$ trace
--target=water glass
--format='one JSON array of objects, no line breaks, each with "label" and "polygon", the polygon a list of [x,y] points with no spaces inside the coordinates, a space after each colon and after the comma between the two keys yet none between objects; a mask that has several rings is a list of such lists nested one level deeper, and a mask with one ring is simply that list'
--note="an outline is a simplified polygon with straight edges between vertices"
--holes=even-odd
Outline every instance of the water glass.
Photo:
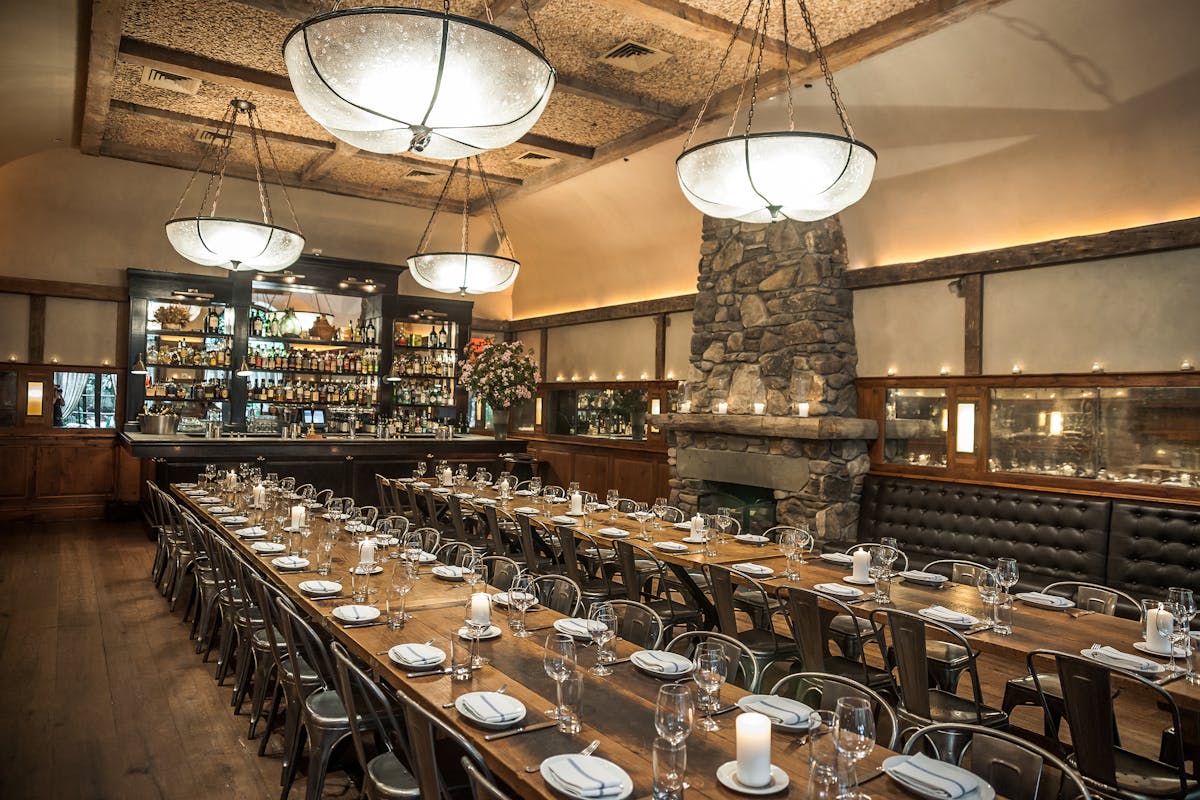
[{"label": "water glass", "polygon": [[317,550],[317,561],[316,572],[320,575],[330,575],[332,568],[332,555],[335,543],[334,537],[331,533],[327,532],[318,537]]},{"label": "water glass", "polygon": [[589,529],[593,527],[593,517],[596,512],[598,504],[595,502],[588,502],[583,504],[583,511],[584,513],[581,527]]},{"label": "water glass", "polygon": [[833,735],[835,712],[831,710],[820,710],[812,713],[809,718],[808,737],[808,761],[810,777],[808,797],[832,800],[840,797],[845,787],[844,770]]},{"label": "water glass", "polygon": [[617,613],[610,602],[597,602],[592,605],[588,617],[589,621],[599,623],[591,632],[592,641],[596,644],[596,664],[589,670],[593,675],[604,676],[613,674],[613,669],[608,664],[615,660],[615,651],[610,650],[609,645],[617,638],[619,619]]},{"label": "water glass", "polygon": [[888,569],[881,569],[875,579],[873,598],[874,602],[881,605],[886,605],[891,603],[892,575]]},{"label": "water glass", "polygon": [[1188,683],[1195,684],[1200,684],[1200,633],[1192,633],[1189,638],[1189,642],[1186,648],[1186,654],[1188,674],[1186,679]]},{"label": "water glass", "polygon": [[369,585],[370,581],[370,571],[374,564],[358,564],[350,570],[351,596],[352,601],[356,603],[365,603],[369,600],[370,589]]},{"label": "water glass", "polygon": [[718,555],[718,538],[711,527],[705,527],[700,535],[704,538],[704,555],[708,557],[714,557]]},{"label": "water glass", "polygon": [[[838,699],[835,710],[833,735],[840,759],[845,760],[849,770],[853,770],[856,763],[871,753],[874,748],[876,735],[873,712],[868,700],[858,697],[844,697]],[[866,796],[856,790],[843,797],[866,800]],[[855,774],[854,783],[857,788],[857,778]]]},{"label": "water glass", "polygon": [[662,738],[656,738],[652,753],[653,785],[652,794],[653,800],[682,800],[684,795],[686,764],[686,743],[682,741],[677,742]]},{"label": "water glass", "polygon": [[449,656],[452,681],[467,681],[471,679],[472,671],[471,665],[472,655],[470,643],[459,639],[456,634],[450,634],[450,651]]},{"label": "water glass", "polygon": [[607,490],[606,501],[609,508],[609,519],[615,521],[618,517],[618,511],[617,507],[620,497],[618,490],[614,489]]},{"label": "water glass", "polygon": [[717,643],[702,643],[696,648],[694,681],[704,693],[704,702],[707,716],[698,726],[701,730],[714,731],[719,729],[719,725],[711,716],[720,704],[720,691],[727,678],[728,664],[722,646]]},{"label": "water glass", "polygon": [[1013,619],[1014,603],[1011,595],[1003,594],[996,600],[995,607],[993,632],[1000,635],[1010,635],[1013,631]]},{"label": "water glass", "polygon": [[405,612],[405,605],[407,589],[392,583],[388,590],[386,600],[386,623],[388,629],[395,630],[403,628],[408,615]]},{"label": "water glass", "polygon": [[695,704],[692,692],[688,685],[680,683],[668,683],[659,688],[656,704],[655,717],[655,725],[658,735],[667,742],[677,744],[684,742],[692,731],[695,721]]},{"label": "water glass", "polygon": [[719,532],[719,538],[721,542],[724,542],[729,531],[732,525],[732,508],[728,507],[719,507],[715,518],[716,526]]},{"label": "water glass", "polygon": [[509,607],[517,613],[509,614],[508,623],[514,637],[525,638],[531,635],[526,628],[526,611],[536,603],[536,599],[533,593],[533,577],[527,573],[521,573],[516,576],[511,583],[508,590]]},{"label": "water glass", "polygon": [[558,731],[569,734],[575,734],[581,731],[582,696],[584,683],[582,672],[573,671],[558,683]]}]

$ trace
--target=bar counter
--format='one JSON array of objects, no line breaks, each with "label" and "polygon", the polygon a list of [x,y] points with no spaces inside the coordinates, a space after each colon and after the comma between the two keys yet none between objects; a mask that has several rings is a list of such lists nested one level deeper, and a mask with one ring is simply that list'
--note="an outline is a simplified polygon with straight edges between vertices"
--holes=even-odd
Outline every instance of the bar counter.
[{"label": "bar counter", "polygon": [[339,496],[353,496],[358,504],[376,504],[378,500],[374,477],[377,473],[390,477],[409,476],[418,461],[435,462],[445,460],[455,465],[465,462],[472,473],[481,466],[495,473],[501,469],[500,454],[525,451],[526,443],[519,440],[496,440],[488,436],[458,435],[449,440],[438,440],[431,436],[378,439],[373,437],[304,439],[285,439],[269,436],[223,437],[214,439],[188,434],[156,435],[137,432],[121,432],[121,445],[135,457],[149,460],[153,467],[143,469],[143,475],[164,487],[173,482],[193,480],[208,462],[223,466],[251,461],[264,470],[296,477],[297,481],[334,489]]}]

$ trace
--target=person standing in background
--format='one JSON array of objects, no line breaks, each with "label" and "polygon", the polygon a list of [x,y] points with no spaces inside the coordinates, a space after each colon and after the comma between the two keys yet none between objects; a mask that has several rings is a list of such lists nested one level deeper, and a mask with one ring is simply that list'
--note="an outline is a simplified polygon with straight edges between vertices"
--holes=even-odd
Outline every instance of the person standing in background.
[{"label": "person standing in background", "polygon": [[63,426],[63,413],[65,404],[65,400],[61,386],[55,384],[55,397],[53,403],[53,426],[58,427]]}]

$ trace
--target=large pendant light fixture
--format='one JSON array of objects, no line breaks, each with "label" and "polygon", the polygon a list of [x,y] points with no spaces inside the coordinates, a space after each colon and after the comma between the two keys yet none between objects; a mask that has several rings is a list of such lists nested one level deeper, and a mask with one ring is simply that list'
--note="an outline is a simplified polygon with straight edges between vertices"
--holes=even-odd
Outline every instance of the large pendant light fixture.
[{"label": "large pendant light fixture", "polygon": [[[813,221],[832,216],[862,198],[872,179],[876,161],[876,153],[855,138],[804,0],[797,0],[808,36],[833,102],[844,135],[796,131],[793,107],[787,0],[776,3],[782,14],[788,119],[788,130],[757,133],[752,131],[764,49],[773,0],[748,0],[730,44],[721,60],[709,91],[676,164],[678,178],[687,200],[707,215],[755,223],[766,223],[782,220]],[[755,2],[758,9],[737,103],[726,137],[690,147],[691,140],[702,121],[716,91],[724,66]],[[748,83],[750,88],[746,125],[740,136],[733,133]]]},{"label": "large pendant light fixture", "polygon": [[[246,100],[234,99],[222,120],[219,130],[206,149],[165,228],[169,241],[180,255],[198,264],[224,268],[232,271],[247,270],[272,271],[282,270],[294,263],[302,253],[305,242],[290,200],[279,176],[279,171],[254,104]],[[255,176],[262,215],[262,222],[217,215],[218,204],[239,115],[244,115],[249,133],[255,168]],[[294,230],[274,224],[270,200],[263,178],[264,167],[260,152],[260,140],[267,153],[292,218]],[[208,177],[196,216],[180,217],[180,211],[197,178],[208,165]]]},{"label": "large pendant light fixture", "polygon": [[295,93],[304,110],[336,137],[362,150],[388,154],[411,151],[436,159],[457,159],[509,145],[527,133],[544,111],[557,77],[545,55],[526,1],[521,1],[538,47],[491,23],[490,5],[484,0],[488,22],[451,14],[446,0],[441,11],[400,7],[361,7],[336,10],[310,18],[293,29],[284,42],[283,55]]},{"label": "large pendant light fixture", "polygon": [[[490,217],[498,245],[499,255],[470,251],[470,218],[469,211],[472,178],[470,160],[456,161],[444,186],[417,249],[417,253],[407,259],[410,272],[419,285],[435,291],[462,295],[491,293],[504,290],[515,282],[520,267],[504,227],[478,156],[474,156],[475,165],[483,190],[483,197],[490,210]],[[434,224],[441,210],[452,182],[461,170],[465,183],[461,228],[461,250],[452,252],[426,252]]]}]

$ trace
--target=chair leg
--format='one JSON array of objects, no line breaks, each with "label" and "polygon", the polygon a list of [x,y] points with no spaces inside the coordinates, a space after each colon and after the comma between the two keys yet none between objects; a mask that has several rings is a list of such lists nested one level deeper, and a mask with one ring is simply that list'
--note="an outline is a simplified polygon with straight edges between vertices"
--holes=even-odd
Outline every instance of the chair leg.
[{"label": "chair leg", "polygon": [[275,722],[277,718],[280,704],[283,699],[284,691],[282,686],[276,680],[271,706],[268,713],[262,738],[260,741],[258,752],[259,756],[264,756],[268,745]]},{"label": "chair leg", "polygon": [[284,759],[281,771],[281,800],[286,800],[296,776],[297,769],[307,736],[307,731],[300,719],[301,712],[289,702],[285,718],[285,738],[283,754]]},{"label": "chair leg", "polygon": [[319,731],[317,736],[309,735],[310,740],[306,791],[306,800],[320,800],[322,794],[329,763],[333,749],[347,736],[349,732]]},{"label": "chair leg", "polygon": [[269,653],[265,653],[258,656],[265,660],[265,665],[260,669],[256,666],[255,684],[251,707],[247,738],[251,741],[257,737],[257,725],[261,720],[268,691],[276,684],[276,668],[273,659]]}]

